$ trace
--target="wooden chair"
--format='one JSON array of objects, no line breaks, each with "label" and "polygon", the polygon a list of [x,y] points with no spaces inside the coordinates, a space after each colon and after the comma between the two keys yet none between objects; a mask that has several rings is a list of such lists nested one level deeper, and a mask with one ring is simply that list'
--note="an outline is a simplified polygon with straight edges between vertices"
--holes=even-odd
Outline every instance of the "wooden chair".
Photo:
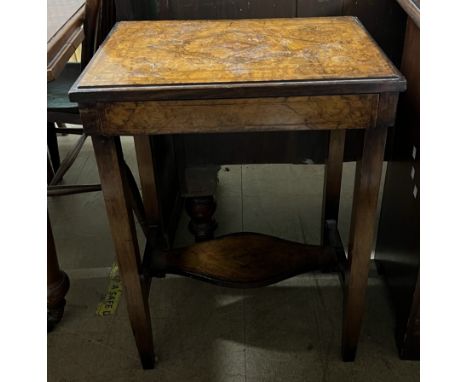
[{"label": "wooden chair", "polygon": [[[63,71],[57,80],[49,82],[47,98],[48,104],[47,115],[48,133],[48,152],[50,160],[48,162],[48,196],[57,196],[102,190],[100,184],[82,185],[57,185],[63,176],[75,161],[87,137],[82,128],[69,128],[61,127],[65,124],[71,124],[82,125],[78,108],[78,104],[70,101],[68,95],[68,91],[91,59],[97,49],[115,23],[115,11],[114,0],[86,0],[85,10],[84,31],[85,36],[82,46],[81,63],[67,63]],[[58,151],[57,133],[78,134],[80,137],[74,147],[61,163]],[[145,226],[144,214],[137,185],[129,168],[125,164],[125,169],[128,179],[128,183],[134,203],[135,212],[140,223]]]},{"label": "wooden chair", "polygon": [[[82,58],[81,63],[67,63],[58,79],[48,83],[47,106],[47,135],[48,155],[47,166],[48,196],[55,192],[74,193],[79,191],[75,186],[56,186],[76,158],[86,138],[81,128],[67,129],[62,128],[56,129],[55,125],[59,123],[62,127],[65,123],[81,124],[77,103],[71,103],[68,99],[68,91],[71,86],[87,63],[95,49],[95,34],[100,0],[86,0],[84,27],[85,38],[82,45]],[[47,236],[48,240],[47,249],[47,328],[50,332],[62,318],[65,304],[65,296],[69,288],[69,280],[67,274],[60,269],[50,220],[48,214],[47,219]],[[68,154],[61,164],[59,153],[57,138],[56,134],[61,131],[69,133],[82,135],[74,147]],[[100,190],[100,185],[94,185],[90,191]]]},{"label": "wooden chair", "polygon": [[[47,134],[48,154],[53,172],[49,172],[48,184],[53,187],[60,181],[65,173],[73,163],[82,147],[86,138],[82,128],[64,128],[65,123],[81,125],[81,121],[77,104],[69,101],[68,96],[68,91],[80,74],[82,69],[87,65],[97,48],[109,30],[104,30],[103,26],[109,26],[112,21],[103,21],[111,16],[107,7],[113,2],[98,0],[87,0],[85,7],[85,18],[83,27],[85,36],[82,44],[81,59],[81,63],[67,63],[59,78],[48,83],[47,104]],[[76,134],[81,135],[75,146],[67,155],[64,161],[61,162],[58,148],[57,133]],[[92,190],[99,190],[98,186],[95,184]],[[56,195],[59,191],[55,190]]]},{"label": "wooden chair", "polygon": [[[86,0],[84,28],[85,37],[82,46],[81,63],[68,63],[57,80],[48,83],[47,135],[48,147],[48,196],[57,196],[102,190],[100,184],[82,185],[57,185],[63,176],[73,163],[80,151],[87,137],[82,128],[64,128],[62,124],[82,124],[77,104],[69,101],[68,94],[69,90],[91,58],[98,46],[103,40],[113,24],[113,0]],[[48,314],[48,332],[62,319],[65,303],[65,296],[69,288],[69,280],[67,274],[60,269],[57,257],[51,224],[48,216],[48,263],[48,294],[47,300]],[[126,183],[131,197],[132,207],[145,235],[148,231],[144,209],[137,185],[129,167],[124,165]],[[71,151],[67,155],[61,163],[58,150],[57,133],[77,134],[81,136]]]}]

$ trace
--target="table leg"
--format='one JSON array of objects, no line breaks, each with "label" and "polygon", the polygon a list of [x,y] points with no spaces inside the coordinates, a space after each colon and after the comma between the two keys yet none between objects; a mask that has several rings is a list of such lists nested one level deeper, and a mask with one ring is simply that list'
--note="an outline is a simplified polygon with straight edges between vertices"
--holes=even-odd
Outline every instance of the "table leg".
[{"label": "table leg", "polygon": [[154,367],[154,355],[153,340],[148,303],[144,293],[144,288],[141,275],[141,262],[132,210],[130,203],[129,191],[125,183],[125,171],[119,137],[92,136],[92,138],[101,181],[102,190],[106,206],[108,218],[114,242],[119,269],[125,292],[129,317],[143,368],[149,369]]},{"label": "table leg", "polygon": [[141,197],[139,189],[135,179],[131,170],[128,165],[124,162],[125,179],[128,189],[132,208],[134,212],[138,222],[146,238],[148,237],[149,231],[149,226],[143,201]]},{"label": "table leg", "polygon": [[66,273],[60,270],[56,252],[56,249],[50,222],[49,215],[47,215],[47,319],[48,331],[51,331],[62,318],[66,301],[65,300],[65,296],[69,289],[69,279]]},{"label": "table leg", "polygon": [[134,138],[135,148],[142,191],[142,194],[146,217],[149,226],[161,225],[161,220],[159,204],[159,199],[156,176],[156,169],[150,136],[135,136]]},{"label": "table leg", "polygon": [[345,145],[346,130],[331,130],[329,136],[329,144],[328,155],[325,168],[322,216],[322,245],[325,245],[325,224],[326,220],[333,220],[338,221],[338,217],[340,197],[344,149]]},{"label": "table leg", "polygon": [[378,127],[365,130],[365,134],[362,159],[357,163],[351,221],[349,249],[348,254],[348,264],[344,302],[344,310],[342,336],[342,356],[344,361],[353,361],[355,358],[357,346],[365,305],[365,294],[367,286],[369,266],[375,232],[377,207],[387,129],[383,127]]}]

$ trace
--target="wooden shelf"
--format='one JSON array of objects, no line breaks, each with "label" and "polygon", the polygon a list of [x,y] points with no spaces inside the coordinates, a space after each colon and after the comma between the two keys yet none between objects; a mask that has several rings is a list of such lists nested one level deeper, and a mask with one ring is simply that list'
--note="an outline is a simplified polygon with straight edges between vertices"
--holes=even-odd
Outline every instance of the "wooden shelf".
[{"label": "wooden shelf", "polygon": [[253,233],[236,233],[213,240],[167,251],[158,250],[155,236],[149,238],[145,254],[144,265],[146,276],[161,277],[167,273],[187,276],[219,285],[237,288],[249,288],[269,285],[305,272],[323,269],[329,269],[336,265],[335,254],[325,247],[307,245],[288,241],[266,235]]}]

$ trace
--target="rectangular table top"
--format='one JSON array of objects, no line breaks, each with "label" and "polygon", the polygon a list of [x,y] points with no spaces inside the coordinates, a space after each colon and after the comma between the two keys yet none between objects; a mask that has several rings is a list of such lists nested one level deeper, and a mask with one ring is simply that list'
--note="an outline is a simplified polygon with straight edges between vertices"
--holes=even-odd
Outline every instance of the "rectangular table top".
[{"label": "rectangular table top", "polygon": [[357,19],[353,17],[331,17],[327,18],[311,18],[235,20],[157,21],[138,21],[118,23],[73,88],[70,95],[72,100],[85,101],[162,99],[225,97],[268,95],[280,95],[277,89],[300,89],[299,93],[313,94],[319,84],[320,93],[378,92],[382,89],[389,91],[398,91],[404,88],[404,79],[380,49]]}]

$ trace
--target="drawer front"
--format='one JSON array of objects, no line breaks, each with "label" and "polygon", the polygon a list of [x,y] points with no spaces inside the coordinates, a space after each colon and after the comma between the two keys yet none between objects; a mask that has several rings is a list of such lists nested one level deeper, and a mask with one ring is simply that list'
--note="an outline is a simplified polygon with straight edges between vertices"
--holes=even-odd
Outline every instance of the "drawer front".
[{"label": "drawer front", "polygon": [[344,95],[322,96],[207,100],[123,102],[100,104],[94,109],[82,110],[82,116],[87,132],[109,135],[170,134],[282,131],[350,129],[361,129],[375,126],[378,98],[378,94],[364,94],[360,95]]}]

